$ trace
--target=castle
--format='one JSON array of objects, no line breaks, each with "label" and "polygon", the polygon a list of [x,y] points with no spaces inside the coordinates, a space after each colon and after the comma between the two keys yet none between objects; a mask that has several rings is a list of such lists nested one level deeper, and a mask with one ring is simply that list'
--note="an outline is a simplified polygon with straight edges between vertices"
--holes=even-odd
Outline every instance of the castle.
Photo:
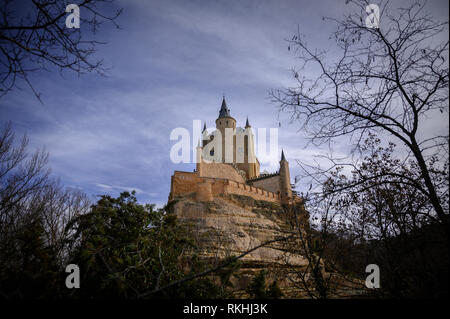
[{"label": "castle", "polygon": [[197,201],[211,201],[215,196],[223,194],[234,194],[247,196],[260,200],[282,204],[291,202],[299,199],[292,191],[290,179],[289,165],[282,150],[279,172],[271,174],[261,174],[259,162],[255,155],[254,137],[247,117],[245,128],[236,127],[236,120],[231,116],[224,96],[216,123],[216,130],[208,134],[205,123],[202,133],[202,138],[196,149],[196,168],[193,172],[175,171],[171,178],[171,187],[169,201],[177,196],[194,193]]}]

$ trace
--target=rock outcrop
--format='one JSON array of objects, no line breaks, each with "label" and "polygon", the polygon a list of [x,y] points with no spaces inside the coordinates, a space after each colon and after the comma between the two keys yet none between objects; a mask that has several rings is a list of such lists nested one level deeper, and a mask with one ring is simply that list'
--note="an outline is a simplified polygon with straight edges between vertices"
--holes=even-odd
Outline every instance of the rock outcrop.
[{"label": "rock outcrop", "polygon": [[[249,197],[231,194],[226,196],[215,197],[213,201],[198,201],[192,196],[185,196],[174,199],[173,204],[173,211],[177,216],[177,220],[184,225],[189,227],[199,243],[200,247],[199,256],[206,259],[215,260],[222,260],[231,256],[237,256],[268,241],[284,238],[289,235],[287,226],[281,217],[282,210],[279,204],[255,200]],[[286,252],[284,248],[284,244],[281,240],[259,248],[242,257],[240,270],[233,282],[239,294],[245,294],[245,289],[252,277],[262,269],[269,270],[268,275],[269,281],[276,280],[281,288],[288,289],[285,267],[300,269],[305,268],[309,263],[303,256]]]},{"label": "rock outcrop", "polygon": [[[187,227],[199,246],[198,255],[202,258],[216,265],[228,257],[240,255],[264,243],[278,239],[285,238],[293,233],[287,223],[282,207],[277,203],[256,200],[250,197],[233,194],[218,196],[209,201],[198,201],[194,194],[174,198],[171,202],[172,212],[176,214],[178,222]],[[268,284],[275,280],[286,298],[299,298],[310,297],[304,287],[306,278],[300,279],[298,273],[304,273],[308,268],[308,260],[296,248],[293,254],[284,241],[276,241],[252,251],[240,259],[240,267],[236,276],[232,276],[233,292],[234,297],[247,297],[246,288],[254,276],[262,270],[266,270]],[[347,297],[361,294],[360,289],[350,293],[346,290],[335,294],[334,297]],[[334,280],[345,282],[337,274],[333,274]],[[322,270],[325,277],[331,275]]]}]

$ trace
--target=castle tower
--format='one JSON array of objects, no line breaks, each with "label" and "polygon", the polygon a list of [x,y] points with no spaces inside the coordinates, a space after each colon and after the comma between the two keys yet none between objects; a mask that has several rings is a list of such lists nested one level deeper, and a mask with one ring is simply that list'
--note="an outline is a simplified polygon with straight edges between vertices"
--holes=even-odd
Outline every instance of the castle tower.
[{"label": "castle tower", "polygon": [[284,155],[284,151],[282,150],[281,158],[280,163],[279,179],[280,185],[280,193],[282,201],[285,202],[292,198],[292,191],[290,181],[289,163],[286,160]]},{"label": "castle tower", "polygon": [[248,116],[246,122],[244,133],[244,163],[240,164],[239,162],[237,165],[238,167],[246,172],[248,180],[259,176],[259,164],[257,161],[256,155],[254,149],[254,138],[251,127],[249,123]]},{"label": "castle tower", "polygon": [[200,143],[200,139],[196,148],[196,170],[201,177],[202,174],[202,153],[203,149]]},{"label": "castle tower", "polygon": [[[219,117],[215,120],[216,125],[216,129],[220,131],[222,140],[222,163],[229,162],[235,162],[235,151],[234,144],[235,146],[234,140],[235,141],[234,135],[236,128],[236,120],[230,115],[230,111],[227,106],[225,99],[225,97],[223,97],[221,108],[219,112]],[[226,132],[226,128],[233,129],[233,134],[231,139],[226,140],[225,136]],[[226,161],[226,155],[229,156]],[[228,154],[225,154],[227,150]]]},{"label": "castle tower", "polygon": [[209,138],[209,134],[206,127],[206,123],[205,121],[204,126],[202,130],[202,145],[203,147],[207,145],[210,140]]}]

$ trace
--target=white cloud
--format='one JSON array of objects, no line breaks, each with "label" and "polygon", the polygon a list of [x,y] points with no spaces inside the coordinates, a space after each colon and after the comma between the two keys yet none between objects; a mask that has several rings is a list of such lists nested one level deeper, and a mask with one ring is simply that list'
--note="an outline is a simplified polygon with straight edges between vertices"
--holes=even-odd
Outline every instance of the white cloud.
[{"label": "white cloud", "polygon": [[143,193],[145,192],[141,189],[137,187],[121,186],[113,185],[101,184],[99,183],[95,185],[102,190],[111,191],[118,191],[116,192],[126,191],[130,192],[135,191],[137,195],[145,194]]}]

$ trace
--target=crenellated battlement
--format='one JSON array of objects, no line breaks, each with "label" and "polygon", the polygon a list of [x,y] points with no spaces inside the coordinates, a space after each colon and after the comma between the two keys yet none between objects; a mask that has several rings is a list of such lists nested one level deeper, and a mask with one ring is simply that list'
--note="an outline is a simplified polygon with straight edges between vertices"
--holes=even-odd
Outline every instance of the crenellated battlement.
[{"label": "crenellated battlement", "polygon": [[169,197],[169,201],[178,195],[183,195],[195,193],[198,200],[210,200],[215,196],[222,194],[232,194],[248,196],[257,200],[262,200],[270,202],[280,202],[281,200],[280,194],[268,191],[257,187],[223,178],[205,177],[200,177],[197,172],[187,172],[175,171],[171,181],[171,192]]}]

